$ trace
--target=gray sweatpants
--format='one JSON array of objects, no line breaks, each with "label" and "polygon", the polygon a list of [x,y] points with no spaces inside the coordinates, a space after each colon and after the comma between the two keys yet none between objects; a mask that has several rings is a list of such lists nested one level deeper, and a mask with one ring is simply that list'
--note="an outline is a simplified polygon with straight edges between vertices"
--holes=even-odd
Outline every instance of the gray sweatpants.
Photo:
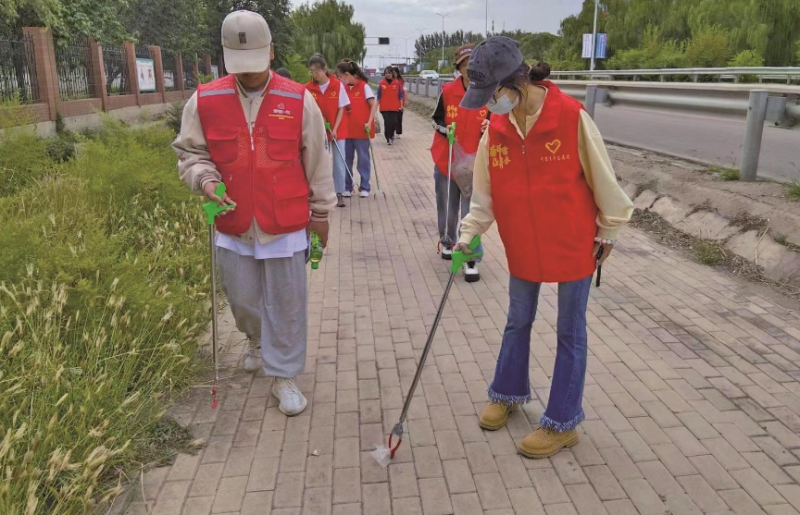
[{"label": "gray sweatpants", "polygon": [[237,328],[253,342],[260,343],[263,362],[263,370],[266,375],[285,378],[293,378],[302,373],[305,365],[307,341],[307,282],[305,252],[299,252],[288,258],[260,259],[240,255],[227,249],[217,247],[217,258],[222,288],[227,298],[236,322]]}]

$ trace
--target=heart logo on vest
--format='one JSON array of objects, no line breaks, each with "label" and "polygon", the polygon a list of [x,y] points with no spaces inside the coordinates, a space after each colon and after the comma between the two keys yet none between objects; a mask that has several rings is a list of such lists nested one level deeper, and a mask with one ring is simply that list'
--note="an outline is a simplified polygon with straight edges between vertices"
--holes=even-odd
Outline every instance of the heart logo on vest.
[{"label": "heart logo on vest", "polygon": [[555,140],[545,144],[546,149],[552,154],[554,154],[559,150],[561,145],[561,141],[559,139],[555,139]]}]

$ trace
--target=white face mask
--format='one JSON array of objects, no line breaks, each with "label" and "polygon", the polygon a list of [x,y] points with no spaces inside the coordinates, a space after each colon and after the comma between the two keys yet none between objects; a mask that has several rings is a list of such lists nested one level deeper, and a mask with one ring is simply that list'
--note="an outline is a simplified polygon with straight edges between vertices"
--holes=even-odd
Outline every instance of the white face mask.
[{"label": "white face mask", "polygon": [[488,110],[493,114],[501,115],[509,113],[519,104],[519,97],[515,96],[513,101],[509,100],[508,96],[504,95],[498,100],[493,97],[487,105]]}]

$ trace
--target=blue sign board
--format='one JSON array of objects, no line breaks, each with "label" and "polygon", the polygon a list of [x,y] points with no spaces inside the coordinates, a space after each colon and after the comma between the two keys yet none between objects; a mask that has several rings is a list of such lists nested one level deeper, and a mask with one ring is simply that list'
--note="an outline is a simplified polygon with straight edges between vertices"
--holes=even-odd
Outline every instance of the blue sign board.
[{"label": "blue sign board", "polygon": [[595,58],[603,59],[607,57],[607,53],[608,33],[598,33],[596,42],[595,47]]}]

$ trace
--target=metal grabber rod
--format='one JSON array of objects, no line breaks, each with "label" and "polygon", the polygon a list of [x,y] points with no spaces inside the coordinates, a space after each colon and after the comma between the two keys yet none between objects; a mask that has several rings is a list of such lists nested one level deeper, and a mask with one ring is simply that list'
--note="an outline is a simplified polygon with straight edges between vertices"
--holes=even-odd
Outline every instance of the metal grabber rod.
[{"label": "metal grabber rod", "polygon": [[365,127],[370,151],[372,166],[375,173],[376,192],[374,197],[377,199],[378,195],[382,194],[385,199],[387,194],[381,190],[380,185],[376,161],[372,144],[371,143],[371,131],[369,127]]},{"label": "metal grabber rod", "polygon": [[[453,153],[455,138],[456,122],[453,122],[448,128],[448,136],[447,134],[449,148],[448,155],[447,187],[445,225],[444,238],[450,243],[451,247],[455,242],[450,241],[449,234],[449,220],[450,198],[450,194],[452,175],[452,165]],[[438,246],[441,247],[441,241]]]},{"label": "metal grabber rod", "polygon": [[[444,308],[456,276],[466,262],[482,257],[482,252],[476,252],[482,242],[480,236],[475,236],[468,247],[474,252],[468,255],[461,251],[453,252],[450,275],[431,329],[424,348],[413,380],[408,393],[398,422],[393,428],[389,436],[388,446],[389,458],[393,459],[401,443],[404,432],[403,426],[406,418],[417,386],[420,380],[427,357],[432,347],[435,334],[443,314]],[[397,442],[393,443],[396,436]]]},{"label": "metal grabber rod", "polygon": [[[225,211],[235,207],[231,205],[221,205],[214,201],[210,201],[203,204],[203,209],[206,215],[207,221],[209,228],[209,241],[211,268],[211,286],[212,294],[211,298],[212,308],[212,354],[214,370],[214,378],[211,391],[212,401],[212,409],[216,409],[218,402],[217,398],[219,377],[218,354],[217,290],[216,269],[215,220],[216,216]],[[224,183],[220,183],[215,190],[215,195],[221,199],[225,198],[226,187]]]},{"label": "metal grabber rod", "polygon": [[337,144],[337,140],[333,139],[334,134],[331,127],[330,122],[325,122],[325,126],[327,131],[331,134],[332,138],[330,143],[337,151],[342,161],[342,163],[349,176],[350,176],[353,187],[356,191],[360,190],[360,184],[356,185],[355,177],[349,167],[347,166],[345,158]]}]

